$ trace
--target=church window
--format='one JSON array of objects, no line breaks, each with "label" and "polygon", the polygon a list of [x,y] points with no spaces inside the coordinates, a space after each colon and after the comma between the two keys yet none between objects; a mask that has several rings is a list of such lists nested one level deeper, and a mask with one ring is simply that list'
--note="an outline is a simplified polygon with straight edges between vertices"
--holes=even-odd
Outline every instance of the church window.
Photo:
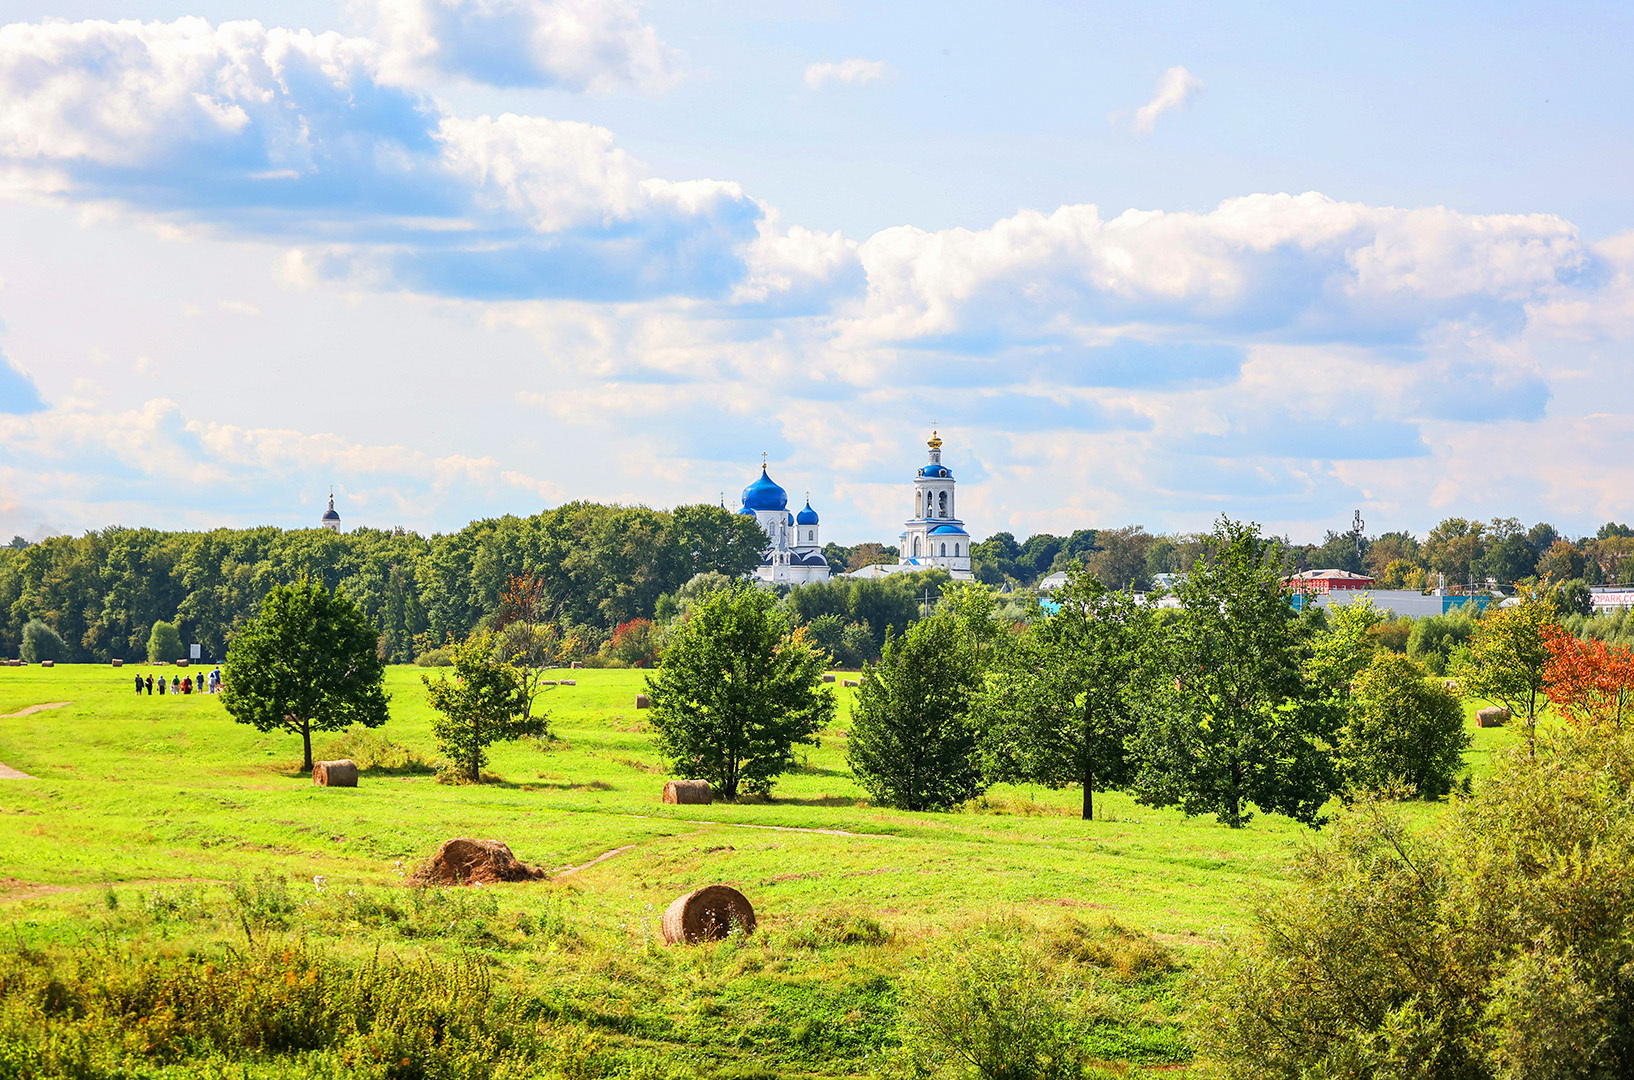
[{"label": "church window", "polygon": [[920,554],[920,538],[915,535],[913,545],[913,556],[917,558]]},{"label": "church window", "polygon": [[940,545],[940,555],[945,557],[947,553],[946,544],[944,543]]},{"label": "church window", "polygon": [[808,541],[813,542],[815,541],[815,530],[808,530]]},{"label": "church window", "polygon": [[960,554],[960,545],[957,543],[955,543],[954,548],[954,554],[957,558]]},{"label": "church window", "polygon": [[939,508],[939,516],[945,519],[948,515],[948,495],[945,490],[939,494],[938,500]]}]

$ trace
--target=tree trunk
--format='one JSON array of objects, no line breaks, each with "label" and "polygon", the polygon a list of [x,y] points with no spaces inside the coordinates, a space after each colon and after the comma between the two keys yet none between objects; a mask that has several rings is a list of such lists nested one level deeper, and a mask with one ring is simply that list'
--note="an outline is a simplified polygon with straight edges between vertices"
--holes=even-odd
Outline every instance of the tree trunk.
[{"label": "tree trunk", "polygon": [[1240,762],[1237,758],[1233,757],[1230,768],[1231,776],[1231,789],[1227,801],[1227,809],[1228,823],[1231,828],[1241,828],[1243,824],[1240,813],[1240,792],[1242,777],[1242,770]]},{"label": "tree trunk", "polygon": [[309,720],[304,720],[300,722],[303,739],[304,762],[303,769],[310,774],[314,767],[311,743],[311,724]]},{"label": "tree trunk", "polygon": [[1085,697],[1082,734],[1083,748],[1083,794],[1082,819],[1088,821],[1093,820],[1093,796],[1094,768],[1091,753],[1091,743],[1092,699],[1090,694],[1086,692]]}]

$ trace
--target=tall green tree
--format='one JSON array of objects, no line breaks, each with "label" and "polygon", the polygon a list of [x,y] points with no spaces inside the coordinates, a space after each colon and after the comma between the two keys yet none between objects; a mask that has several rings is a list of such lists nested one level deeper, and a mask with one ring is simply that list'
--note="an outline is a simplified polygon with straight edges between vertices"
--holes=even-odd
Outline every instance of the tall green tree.
[{"label": "tall green tree", "polygon": [[491,632],[478,632],[450,647],[453,681],[445,675],[422,675],[430,706],[440,714],[431,726],[440,751],[471,783],[480,783],[482,766],[487,762],[487,749],[492,743],[547,733],[545,715],[533,705],[521,670],[501,657],[499,636]]},{"label": "tall green tree", "polygon": [[915,811],[950,808],[978,795],[984,788],[977,736],[970,710],[983,676],[978,644],[962,629],[954,613],[943,611],[917,622],[887,641],[880,661],[864,669],[853,705],[851,726],[847,736],[847,758],[858,781],[880,804]]},{"label": "tall green tree", "polygon": [[834,718],[835,698],[821,683],[828,657],[802,634],[796,635],[772,593],[746,584],[704,595],[668,639],[659,669],[646,680],[652,706],[651,721],[660,749],[678,774],[707,780],[723,798],[735,798],[740,793],[769,793],[778,776],[794,768],[794,747],[807,743]]},{"label": "tall green tree", "polygon": [[1150,675],[1159,633],[1152,611],[1127,592],[1109,590],[1094,576],[1076,565],[1068,571],[1068,581],[1051,595],[1057,609],[1034,625],[995,665],[976,707],[983,731],[984,755],[990,779],[1060,788],[1081,784],[1083,820],[1093,820],[1095,787],[1118,788],[1128,784],[1134,770],[1129,750],[1142,703],[1151,694]]},{"label": "tall green tree", "polygon": [[170,663],[185,657],[184,646],[177,625],[160,619],[152,624],[147,645],[147,658],[150,663]]},{"label": "tall green tree", "polygon": [[1308,823],[1317,823],[1321,807],[1338,788],[1330,751],[1339,714],[1305,677],[1316,625],[1313,608],[1296,614],[1281,583],[1282,551],[1277,543],[1259,536],[1258,526],[1220,519],[1207,552],[1177,588],[1180,612],[1170,623],[1170,664],[1162,700],[1145,718],[1135,742],[1142,764],[1135,782],[1139,800],[1150,805],[1179,806],[1188,814],[1215,813],[1220,821],[1236,829],[1251,820],[1246,803]]},{"label": "tall green tree", "polygon": [[33,619],[24,625],[21,633],[20,658],[28,663],[37,663],[41,661],[56,661],[62,659],[66,652],[65,643],[53,628],[41,620]]},{"label": "tall green tree", "polygon": [[342,729],[355,723],[373,728],[387,720],[389,696],[384,688],[384,667],[377,654],[377,630],[343,591],[326,589],[320,582],[303,581],[270,589],[258,614],[229,645],[224,672],[223,705],[238,723],[250,724],[262,731],[285,730],[302,736],[304,769],[312,770],[311,732]]},{"label": "tall green tree", "polygon": [[1513,716],[1523,721],[1529,745],[1535,744],[1537,716],[1548,705],[1544,684],[1549,655],[1544,638],[1544,628],[1556,622],[1556,609],[1548,597],[1537,591],[1522,591],[1521,603],[1488,611],[1475,623],[1466,660],[1455,673],[1461,690],[1468,695],[1491,700],[1510,709]]}]

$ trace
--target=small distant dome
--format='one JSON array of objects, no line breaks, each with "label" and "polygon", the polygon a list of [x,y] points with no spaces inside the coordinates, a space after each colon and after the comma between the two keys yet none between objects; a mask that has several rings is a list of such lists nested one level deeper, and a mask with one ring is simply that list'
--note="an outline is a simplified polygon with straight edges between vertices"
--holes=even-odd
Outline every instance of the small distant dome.
[{"label": "small distant dome", "polygon": [[819,516],[812,508],[808,499],[804,508],[795,518],[795,523],[802,526],[819,524]]},{"label": "small distant dome", "polygon": [[341,518],[334,506],[334,496],[332,490],[328,502],[328,508],[320,520],[320,527],[339,533],[341,526]]},{"label": "small distant dome", "polygon": [[769,478],[764,465],[762,476],[743,490],[743,506],[749,510],[785,510],[787,506],[787,492]]},{"label": "small distant dome", "polygon": [[755,516],[755,511],[747,506],[745,506],[737,512],[739,516]]},{"label": "small distant dome", "polygon": [[945,466],[938,464],[929,464],[918,469],[918,475],[922,477],[933,478],[943,478],[952,479],[952,472]]},{"label": "small distant dome", "polygon": [[322,521],[341,521],[340,516],[336,510],[331,506],[322,516]]},{"label": "small distant dome", "polygon": [[961,536],[968,535],[964,529],[953,525],[938,525],[929,530],[930,535],[957,535]]},{"label": "small distant dome", "polygon": [[791,513],[786,513],[787,522],[786,523],[791,526],[796,524],[795,516]]}]

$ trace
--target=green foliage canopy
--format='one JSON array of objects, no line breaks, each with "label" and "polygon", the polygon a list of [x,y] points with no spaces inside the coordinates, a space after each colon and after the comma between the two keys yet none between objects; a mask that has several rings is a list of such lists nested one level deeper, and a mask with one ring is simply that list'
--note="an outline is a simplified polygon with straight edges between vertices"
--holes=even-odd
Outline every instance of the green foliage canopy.
[{"label": "green foliage canopy", "polygon": [[65,644],[62,639],[53,628],[41,620],[33,619],[24,625],[22,632],[19,653],[21,659],[28,663],[37,663],[41,661],[56,661],[62,659],[66,651]]},{"label": "green foliage canopy", "polygon": [[1422,667],[1404,655],[1381,651],[1356,678],[1354,692],[1339,739],[1340,770],[1347,785],[1355,791],[1381,790],[1401,781],[1423,796],[1446,795],[1463,765],[1463,753],[1472,740],[1465,730],[1463,708],[1457,696],[1429,677]]},{"label": "green foliage canopy", "polygon": [[462,642],[449,645],[453,681],[444,674],[422,676],[430,706],[440,714],[433,720],[432,731],[440,752],[472,783],[480,783],[482,766],[487,763],[486,749],[491,743],[547,733],[545,713],[532,700],[521,669],[501,658],[499,636],[492,632],[477,632]]},{"label": "green foliage canopy", "polygon": [[312,770],[311,732],[343,729],[354,723],[376,728],[389,717],[383,665],[377,654],[377,632],[343,589],[330,590],[317,580],[273,587],[266,595],[259,614],[231,641],[224,670],[223,706],[234,719],[263,731],[281,729],[302,735],[304,769]]},{"label": "green foliage canopy", "polygon": [[1223,823],[1239,828],[1251,819],[1244,802],[1312,824],[1337,786],[1330,751],[1338,714],[1304,677],[1315,625],[1312,607],[1296,615],[1281,585],[1281,547],[1259,536],[1257,527],[1222,519],[1213,534],[1208,557],[1200,560],[1176,590],[1181,608],[1169,626],[1169,672],[1163,698],[1136,735],[1135,749],[1142,762],[1135,784],[1138,799],[1150,805],[1179,805],[1189,814],[1214,812]]},{"label": "green foliage canopy", "polygon": [[887,641],[880,661],[864,670],[856,695],[847,740],[847,758],[859,782],[880,804],[915,811],[948,809],[978,795],[985,788],[970,707],[983,675],[977,646],[952,613],[943,611],[919,621]]},{"label": "green foliage canopy", "polygon": [[183,642],[177,626],[173,623],[161,620],[155,622],[150,631],[147,646],[147,658],[150,663],[171,663],[185,656]]},{"label": "green foliage canopy", "polygon": [[1036,623],[995,665],[978,705],[988,771],[993,779],[1058,787],[1083,785],[1083,819],[1092,820],[1094,787],[1122,787],[1131,779],[1133,766],[1129,748],[1140,714],[1140,702],[1149,698],[1159,635],[1153,611],[1126,592],[1111,591],[1081,567],[1074,567],[1065,585],[1051,594],[1057,610]]},{"label": "green foliage canopy", "polygon": [[809,741],[834,718],[835,700],[820,681],[828,657],[804,636],[792,633],[788,618],[770,592],[747,584],[705,595],[694,605],[690,618],[670,633],[659,669],[646,681],[652,705],[651,720],[661,750],[678,775],[708,780],[722,798],[768,793],[779,775],[794,767],[793,747]]}]

